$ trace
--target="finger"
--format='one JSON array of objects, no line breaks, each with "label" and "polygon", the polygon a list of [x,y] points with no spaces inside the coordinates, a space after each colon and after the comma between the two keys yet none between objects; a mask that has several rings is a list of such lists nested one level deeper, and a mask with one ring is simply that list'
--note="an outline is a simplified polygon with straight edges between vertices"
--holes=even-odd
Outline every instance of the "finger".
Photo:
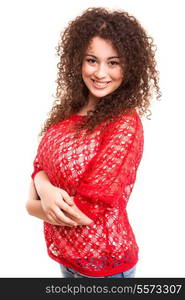
[{"label": "finger", "polygon": [[61,211],[61,210],[56,208],[55,211],[50,212],[50,220],[53,222],[57,223],[59,225],[63,226],[63,225],[67,226],[71,226],[72,227],[76,225],[76,224],[74,221],[73,224],[69,224],[64,222],[63,219],[63,215]]},{"label": "finger", "polygon": [[62,197],[67,204],[71,206],[72,204],[73,206],[74,202],[72,198],[73,197],[70,197],[68,193],[64,190],[63,190],[61,194],[62,196]]},{"label": "finger", "polygon": [[64,214],[58,207],[56,207],[55,212],[55,214],[58,220],[59,218],[60,222],[63,222],[67,224],[68,225],[76,226],[77,224],[76,222],[69,218],[70,217],[65,216],[65,212]]},{"label": "finger", "polygon": [[64,226],[74,227],[71,225],[69,225],[61,221],[55,214],[51,212],[52,213],[50,213],[48,218],[51,223],[53,223],[53,225]]},{"label": "finger", "polygon": [[50,220],[49,218],[47,222],[53,225],[59,226],[63,226],[74,227],[70,225],[71,226],[69,226],[62,222],[58,222],[55,220],[54,219],[50,221]]},{"label": "finger", "polygon": [[50,213],[49,212],[48,217],[49,222],[54,223],[52,224],[56,225],[56,222],[59,226],[60,224],[54,214]]},{"label": "finger", "polygon": [[75,211],[74,211],[73,207],[70,206],[62,200],[60,199],[61,200],[57,201],[58,206],[65,212],[66,212],[72,216],[73,217],[79,219],[80,217],[80,215]]},{"label": "finger", "polygon": [[79,222],[79,217],[78,219],[74,217],[66,212],[65,211],[65,216],[66,216],[76,222],[77,222],[77,219]]},{"label": "finger", "polygon": [[52,209],[52,210],[47,213],[47,215],[50,221],[53,222],[58,223],[58,225],[63,225],[63,222],[57,215],[58,208],[60,212],[61,211],[57,206],[56,207]]}]

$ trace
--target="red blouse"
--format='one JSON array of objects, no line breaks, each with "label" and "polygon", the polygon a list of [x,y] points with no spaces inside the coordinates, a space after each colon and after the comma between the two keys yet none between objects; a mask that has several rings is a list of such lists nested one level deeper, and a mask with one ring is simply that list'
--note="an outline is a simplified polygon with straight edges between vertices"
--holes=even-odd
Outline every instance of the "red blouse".
[{"label": "red blouse", "polygon": [[74,124],[83,120],[86,116],[74,114],[62,121],[50,127],[43,137],[38,147],[37,154],[34,160],[34,170],[31,176],[33,178],[38,171],[43,170],[47,173],[49,179],[52,184],[67,191],[70,196],[74,196],[74,202],[83,213],[93,220],[92,225],[83,225],[75,227],[61,226],[52,225],[44,221],[44,232],[49,256],[58,262],[77,271],[82,274],[89,276],[106,276],[126,271],[135,265],[138,260],[138,248],[133,231],[130,225],[126,210],[127,203],[133,188],[136,178],[136,174],[143,152],[144,137],[143,136],[143,127],[139,116],[135,109],[133,114],[121,114],[115,118],[100,132],[101,127],[104,122],[95,128],[93,132],[89,135],[85,136],[85,128],[78,139],[73,139],[74,132]]}]

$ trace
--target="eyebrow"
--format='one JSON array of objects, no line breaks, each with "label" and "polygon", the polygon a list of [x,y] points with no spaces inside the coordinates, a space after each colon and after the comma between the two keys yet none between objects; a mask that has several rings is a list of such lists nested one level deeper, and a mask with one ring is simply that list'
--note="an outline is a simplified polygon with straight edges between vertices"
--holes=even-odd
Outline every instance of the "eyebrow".
[{"label": "eyebrow", "polygon": [[[113,56],[106,58],[109,60],[110,59],[117,58],[121,58],[118,56]],[[91,56],[97,59],[98,58],[94,55],[90,54],[86,54],[85,56]]]}]

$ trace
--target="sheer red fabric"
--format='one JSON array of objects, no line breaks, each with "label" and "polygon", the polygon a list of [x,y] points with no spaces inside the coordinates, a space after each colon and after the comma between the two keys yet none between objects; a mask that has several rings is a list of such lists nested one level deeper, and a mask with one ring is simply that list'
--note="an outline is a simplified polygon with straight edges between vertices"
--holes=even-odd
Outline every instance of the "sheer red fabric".
[{"label": "sheer red fabric", "polygon": [[105,276],[123,272],[134,266],[138,260],[138,246],[131,226],[127,214],[126,207],[136,179],[136,173],[143,154],[143,150],[144,140],[142,123],[137,112],[133,109],[133,114],[121,114],[112,121],[101,131],[101,125],[97,127],[90,135],[84,136],[85,129],[78,139],[73,139],[74,133],[74,124],[83,120],[87,116],[83,116],[75,114],[60,122],[50,127],[42,139],[38,147],[37,154],[34,160],[34,169],[32,175],[33,180],[36,173],[42,169],[46,172],[52,184],[67,191],[70,196],[74,196],[74,200],[79,209],[92,219],[93,223],[87,226],[67,227],[57,226],[44,222],[44,232],[49,256],[58,262],[72,268],[76,271],[88,276]]}]

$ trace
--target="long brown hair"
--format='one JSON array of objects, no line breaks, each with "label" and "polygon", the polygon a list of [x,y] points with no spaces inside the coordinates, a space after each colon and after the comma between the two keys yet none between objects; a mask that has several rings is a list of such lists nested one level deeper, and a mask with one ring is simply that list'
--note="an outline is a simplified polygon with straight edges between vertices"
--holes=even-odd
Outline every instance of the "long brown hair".
[{"label": "long brown hair", "polygon": [[58,70],[56,84],[57,82],[56,96],[52,108],[46,121],[40,133],[40,137],[50,126],[63,120],[69,116],[78,112],[83,106],[87,104],[89,92],[82,78],[81,72],[83,56],[92,38],[98,36],[104,39],[111,41],[118,53],[124,66],[124,78],[120,87],[110,94],[99,99],[96,103],[94,110],[88,111],[87,118],[75,127],[79,135],[81,129],[85,128],[90,132],[103,121],[109,120],[121,113],[136,109],[141,116],[149,112],[149,117],[152,113],[149,109],[154,92],[158,101],[161,96],[159,85],[159,73],[156,68],[155,53],[157,49],[153,42],[153,38],[149,37],[136,18],[121,10],[111,10],[100,7],[94,8],[92,7],[85,10],[82,14],[71,21],[61,34],[61,38],[56,49],[60,60],[57,66]]}]

